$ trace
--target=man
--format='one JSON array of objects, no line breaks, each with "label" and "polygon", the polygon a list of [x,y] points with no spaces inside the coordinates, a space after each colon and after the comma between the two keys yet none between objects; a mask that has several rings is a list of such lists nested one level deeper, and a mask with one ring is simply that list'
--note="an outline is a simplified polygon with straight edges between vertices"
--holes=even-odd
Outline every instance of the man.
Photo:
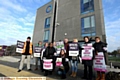
[{"label": "man", "polygon": [[[40,58],[41,57],[35,57],[35,63],[36,67],[35,70],[38,70],[38,62]],[[38,46],[42,48],[42,41],[39,41],[37,45]],[[41,60],[40,59],[40,61],[41,61]]]},{"label": "man", "polygon": [[64,45],[66,52],[66,57],[69,58],[70,61],[71,57],[69,55],[69,45],[67,37],[65,40],[64,38]]},{"label": "man", "polygon": [[20,64],[18,72],[22,72],[20,71],[22,70],[25,58],[26,56],[27,58],[27,69],[30,71],[31,70],[30,65],[30,59],[33,52],[33,46],[31,42],[30,43],[31,37],[27,37],[27,39],[25,43],[24,42],[24,46],[23,50]]}]

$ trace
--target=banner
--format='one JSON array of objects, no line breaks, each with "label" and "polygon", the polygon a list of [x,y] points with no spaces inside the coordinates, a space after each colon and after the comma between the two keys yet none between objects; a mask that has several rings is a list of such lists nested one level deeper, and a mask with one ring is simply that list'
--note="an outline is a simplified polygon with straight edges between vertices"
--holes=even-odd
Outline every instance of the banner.
[{"label": "banner", "polygon": [[40,57],[41,47],[35,46],[34,49],[34,57]]},{"label": "banner", "polygon": [[99,52],[98,55],[95,56],[94,65],[94,70],[97,71],[107,72],[107,70],[106,66],[103,52]]},{"label": "banner", "polygon": [[16,52],[18,53],[22,53],[24,46],[24,42],[23,41],[19,41],[18,39],[17,43]]},{"label": "banner", "polygon": [[56,46],[55,47],[57,50],[57,55],[61,54],[60,53],[61,49],[64,49],[64,42],[62,41],[60,42],[56,42]]},{"label": "banner", "polygon": [[82,60],[91,60],[93,56],[93,50],[92,43],[88,44],[83,44],[82,47],[83,48],[82,53]]},{"label": "banner", "polygon": [[61,66],[62,62],[62,58],[57,58],[56,61],[56,66],[59,66],[57,67]]},{"label": "banner", "polygon": [[53,69],[53,65],[52,61],[54,60],[51,59],[43,59],[43,69],[48,70],[52,70]]},{"label": "banner", "polygon": [[78,56],[79,54],[79,48],[77,43],[70,43],[69,46],[69,56]]}]

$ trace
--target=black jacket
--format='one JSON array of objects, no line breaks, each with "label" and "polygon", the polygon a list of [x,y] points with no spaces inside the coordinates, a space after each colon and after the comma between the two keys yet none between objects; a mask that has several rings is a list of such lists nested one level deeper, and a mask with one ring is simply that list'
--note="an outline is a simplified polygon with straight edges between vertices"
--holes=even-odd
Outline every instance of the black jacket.
[{"label": "black jacket", "polygon": [[54,47],[47,47],[43,55],[43,57],[47,58],[48,59],[53,59],[54,58],[54,54],[56,51]]},{"label": "black jacket", "polygon": [[[93,66],[93,61],[95,57],[95,52],[93,50],[93,56],[92,60],[82,60],[82,64],[89,66]],[[88,44],[92,42],[86,42],[83,44]]]},{"label": "black jacket", "polygon": [[102,48],[107,47],[107,43],[104,43],[100,41],[99,43],[94,43],[93,46],[95,50],[96,55],[98,52],[103,52],[104,54],[105,62],[107,64],[106,54],[105,54],[107,51]]}]

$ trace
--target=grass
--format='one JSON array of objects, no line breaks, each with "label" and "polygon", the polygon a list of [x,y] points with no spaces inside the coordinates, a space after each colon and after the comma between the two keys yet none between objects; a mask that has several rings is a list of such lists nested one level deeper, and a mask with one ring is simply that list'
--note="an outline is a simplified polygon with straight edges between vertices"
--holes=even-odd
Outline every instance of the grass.
[{"label": "grass", "polygon": [[120,57],[108,57],[109,62],[120,62]]}]

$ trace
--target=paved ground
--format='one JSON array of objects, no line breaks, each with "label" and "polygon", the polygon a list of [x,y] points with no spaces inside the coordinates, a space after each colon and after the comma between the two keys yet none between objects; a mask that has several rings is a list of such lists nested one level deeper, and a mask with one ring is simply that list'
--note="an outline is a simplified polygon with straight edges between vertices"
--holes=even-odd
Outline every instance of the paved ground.
[{"label": "paved ground", "polygon": [[[31,62],[32,66],[31,64],[32,71],[27,71],[26,66],[25,64],[24,66],[24,70],[19,73],[17,71],[19,66],[19,62],[18,61],[20,60],[20,56],[15,56],[17,57],[11,56],[7,56],[9,57],[0,57],[0,77],[6,77],[4,76],[9,77],[46,77],[42,75],[44,74],[39,70],[35,71],[34,70],[35,68],[34,63],[34,59],[31,60]],[[67,75],[67,79],[65,80],[75,80],[73,79],[78,80],[84,80],[82,79],[81,78],[83,74],[83,65],[81,64],[79,64],[79,69],[77,75],[77,77],[75,78],[70,77],[69,74],[70,76],[70,70],[69,73]],[[57,75],[56,70],[52,75],[48,76],[47,75],[47,80],[60,80],[59,76]],[[108,68],[108,71],[113,71],[120,72],[120,70],[118,69],[112,69]],[[94,74],[95,75],[95,71]],[[95,78],[95,76],[93,77]]]}]

